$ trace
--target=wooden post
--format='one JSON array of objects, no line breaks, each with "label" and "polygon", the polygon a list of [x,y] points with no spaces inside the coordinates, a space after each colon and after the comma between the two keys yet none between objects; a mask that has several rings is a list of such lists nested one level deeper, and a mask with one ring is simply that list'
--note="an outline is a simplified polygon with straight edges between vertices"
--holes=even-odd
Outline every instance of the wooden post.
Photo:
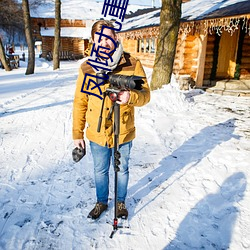
[{"label": "wooden post", "polygon": [[204,72],[205,64],[206,55],[207,41],[207,35],[205,36],[204,34],[200,34],[199,39],[199,47],[198,62],[196,76],[195,82],[197,87],[202,87],[203,85]]},{"label": "wooden post", "polygon": [[144,46],[144,54],[146,54],[147,41],[145,37],[143,40]]},{"label": "wooden post", "polygon": [[140,39],[139,42],[139,52],[141,55],[142,43],[142,39]]},{"label": "wooden post", "polygon": [[149,53],[151,53],[152,39],[150,38],[148,43],[149,45]]}]

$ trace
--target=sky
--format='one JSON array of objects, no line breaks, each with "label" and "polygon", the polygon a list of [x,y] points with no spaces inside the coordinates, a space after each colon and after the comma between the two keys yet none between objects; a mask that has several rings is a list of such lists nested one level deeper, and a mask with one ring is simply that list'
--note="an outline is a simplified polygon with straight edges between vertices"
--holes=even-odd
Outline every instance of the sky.
[{"label": "sky", "polygon": [[[95,189],[93,171],[93,163],[88,140],[86,140],[87,154],[79,163],[74,163],[71,155],[74,147],[71,134],[72,122],[72,106],[78,69],[83,61],[63,61],[59,70],[53,71],[53,64],[36,55],[35,74],[25,75],[27,62],[20,61],[20,67],[9,72],[0,69],[0,250],[32,250],[36,249],[73,250],[111,249],[132,250],[171,250],[216,249],[242,250],[250,249],[250,212],[249,208],[250,200],[250,98],[225,96],[206,93],[199,89],[179,90],[178,81],[173,77],[170,84],[151,92],[151,100],[147,105],[136,109],[135,115],[136,127],[136,138],[133,142],[130,161],[130,176],[126,204],[129,213],[128,220],[123,222],[123,228],[119,228],[112,240],[110,237],[114,215],[114,175],[112,167],[110,171],[110,189],[109,208],[97,222],[90,222],[86,217],[95,204]],[[152,69],[144,68],[150,84]],[[24,53],[16,48],[16,53]]]}]

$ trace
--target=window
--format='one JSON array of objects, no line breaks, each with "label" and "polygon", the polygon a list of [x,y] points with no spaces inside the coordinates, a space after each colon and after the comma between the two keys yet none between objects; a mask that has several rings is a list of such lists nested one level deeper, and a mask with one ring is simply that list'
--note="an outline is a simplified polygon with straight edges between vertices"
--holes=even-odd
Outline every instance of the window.
[{"label": "window", "polygon": [[140,53],[155,53],[155,38],[144,38],[137,40],[137,52]]}]

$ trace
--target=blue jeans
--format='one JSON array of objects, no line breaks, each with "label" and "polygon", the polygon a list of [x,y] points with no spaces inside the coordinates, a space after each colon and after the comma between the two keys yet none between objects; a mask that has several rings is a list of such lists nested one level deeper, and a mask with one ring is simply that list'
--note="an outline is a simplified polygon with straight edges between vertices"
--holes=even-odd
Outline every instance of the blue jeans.
[{"label": "blue jeans", "polygon": [[[114,148],[110,148],[101,146],[95,143],[90,141],[90,145],[91,151],[93,157],[94,165],[94,170],[96,190],[97,202],[101,202],[105,204],[109,203],[108,202],[109,190],[109,172],[111,160],[113,164]],[[119,151],[121,155],[120,161],[121,163],[119,166],[120,170],[118,173],[118,186],[117,201],[124,202],[127,194],[127,190],[129,175],[128,164],[130,155],[130,151],[132,146],[132,141],[126,143],[119,145]]]}]

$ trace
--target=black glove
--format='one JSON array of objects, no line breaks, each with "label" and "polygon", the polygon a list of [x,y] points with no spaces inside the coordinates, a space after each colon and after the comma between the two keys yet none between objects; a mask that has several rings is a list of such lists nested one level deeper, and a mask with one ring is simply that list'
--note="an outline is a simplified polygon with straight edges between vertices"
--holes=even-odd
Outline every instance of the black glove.
[{"label": "black glove", "polygon": [[78,162],[83,158],[86,153],[86,149],[81,147],[80,145],[80,147],[76,147],[72,152],[72,156],[74,161],[77,162]]}]

